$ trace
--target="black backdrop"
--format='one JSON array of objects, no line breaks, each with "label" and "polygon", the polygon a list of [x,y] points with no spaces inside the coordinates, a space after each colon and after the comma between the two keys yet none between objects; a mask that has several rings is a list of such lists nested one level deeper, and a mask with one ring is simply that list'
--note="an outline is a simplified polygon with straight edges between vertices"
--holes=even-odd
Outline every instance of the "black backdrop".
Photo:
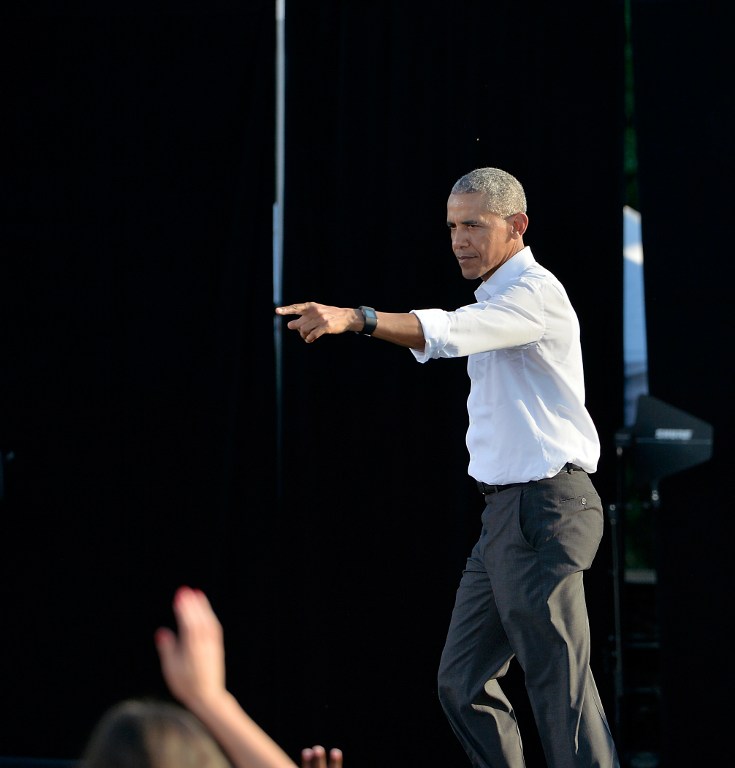
[{"label": "black backdrop", "polygon": [[729,630],[733,617],[733,572],[729,546],[733,536],[732,507],[726,489],[733,462],[733,370],[730,347],[733,266],[728,252],[732,226],[735,108],[729,73],[734,62],[725,3],[634,2],[632,24],[635,53],[636,100],[649,352],[649,382],[651,394],[713,425],[713,455],[710,461],[661,481],[661,509],[656,530],[660,555],[659,599],[662,642],[663,740],[662,761],[666,766],[721,764],[731,752],[730,709],[719,705],[735,681]]},{"label": "black backdrop", "polygon": [[[5,460],[1,550],[2,600],[0,755],[74,759],[101,710],[124,695],[165,695],[152,643],[154,627],[171,621],[168,605],[176,584],[191,583],[206,589],[225,625],[230,686],[253,716],[293,754],[315,740],[344,747],[350,766],[462,764],[463,758],[435,699],[435,671],[457,579],[478,525],[481,504],[466,473],[466,373],[462,360],[416,364],[409,352],[352,334],[306,346],[290,333],[276,352],[272,308],[272,205],[274,198],[274,6],[271,2],[119,4],[111,10],[34,5],[2,13],[4,85],[2,304],[4,336],[0,444]],[[284,298],[400,310],[424,306],[458,307],[473,295],[453,262],[444,222],[446,194],[456,177],[478,165],[497,165],[517,174],[527,188],[533,252],[564,281],[581,318],[589,407],[604,441],[597,483],[605,500],[615,500],[614,433],[622,423],[622,4],[423,3],[338,3],[288,4]],[[720,49],[692,70],[679,61],[670,92],[658,89],[679,54],[674,40],[689,29],[685,3],[640,3],[634,9],[641,36],[641,175],[649,312],[652,393],[715,424],[716,438],[731,387],[721,360],[725,280],[693,292],[684,233],[700,247],[723,247],[726,212],[717,186],[732,125],[729,96],[710,83],[686,120],[676,79],[693,86],[710,75]],[[725,677],[701,667],[723,618],[725,536],[699,524],[713,509],[716,460],[696,470],[696,494],[686,481],[669,493],[677,533],[670,547],[666,667],[673,706],[684,673],[697,694],[714,693]],[[598,678],[607,708],[612,711],[610,532],[587,581]],[[706,48],[704,34],[718,19],[709,5],[691,45]],[[510,678],[523,728],[529,721],[518,672]],[[676,705],[667,740],[683,755]],[[706,138],[692,115],[705,104],[710,109]],[[532,731],[526,729],[529,765],[540,760]],[[658,13],[674,25],[662,46]],[[692,195],[696,184],[715,194]]]}]

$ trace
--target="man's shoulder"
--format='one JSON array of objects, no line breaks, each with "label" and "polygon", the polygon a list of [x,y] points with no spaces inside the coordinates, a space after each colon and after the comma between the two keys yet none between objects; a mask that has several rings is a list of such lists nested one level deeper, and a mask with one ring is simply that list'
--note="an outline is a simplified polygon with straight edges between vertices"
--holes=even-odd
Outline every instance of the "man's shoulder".
[{"label": "man's shoulder", "polygon": [[526,301],[531,301],[546,305],[549,302],[568,301],[567,293],[562,283],[549,269],[535,261],[526,266],[503,286],[499,288],[496,295],[505,297],[511,301],[524,301],[520,296],[527,295]]},{"label": "man's shoulder", "polygon": [[508,271],[509,282],[514,282],[522,280],[525,278],[539,280],[548,280],[555,281],[557,279],[553,272],[537,260],[529,245],[517,252],[511,260],[512,266]]},{"label": "man's shoulder", "polygon": [[551,270],[537,261],[534,260],[524,266],[523,270],[518,273],[517,280],[522,281],[526,280],[534,283],[540,286],[549,285],[561,286],[561,282]]}]

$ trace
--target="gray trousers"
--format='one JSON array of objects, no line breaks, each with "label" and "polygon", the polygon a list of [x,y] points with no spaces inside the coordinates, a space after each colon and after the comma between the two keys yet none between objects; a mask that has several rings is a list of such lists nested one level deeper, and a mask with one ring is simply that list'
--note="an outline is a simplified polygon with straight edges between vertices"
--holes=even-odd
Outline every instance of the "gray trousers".
[{"label": "gray trousers", "polygon": [[514,656],[523,669],[527,691],[549,768],[618,768],[619,761],[590,666],[590,635],[582,572],[591,566],[603,534],[604,518],[600,498],[587,473],[563,471],[555,477],[513,487],[485,496],[486,506],[482,515],[482,530],[463,571],[438,672],[438,688],[441,705],[455,733],[476,768],[523,768],[525,764],[521,737],[511,703],[504,694],[499,683]]}]

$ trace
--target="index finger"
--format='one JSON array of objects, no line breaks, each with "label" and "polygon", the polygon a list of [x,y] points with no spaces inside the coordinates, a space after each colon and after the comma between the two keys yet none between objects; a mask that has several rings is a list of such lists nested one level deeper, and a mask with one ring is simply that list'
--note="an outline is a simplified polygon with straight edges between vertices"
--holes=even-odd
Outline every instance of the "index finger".
[{"label": "index finger", "polygon": [[307,307],[306,303],[299,303],[277,307],[275,309],[276,314],[282,315],[299,314],[303,313]]}]

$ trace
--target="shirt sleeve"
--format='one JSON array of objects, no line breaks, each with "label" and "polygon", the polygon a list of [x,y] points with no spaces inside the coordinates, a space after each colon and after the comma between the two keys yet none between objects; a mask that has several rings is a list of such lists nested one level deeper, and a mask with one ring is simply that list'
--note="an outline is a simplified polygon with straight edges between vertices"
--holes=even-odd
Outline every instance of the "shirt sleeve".
[{"label": "shirt sleeve", "polygon": [[424,351],[411,350],[418,362],[444,357],[449,358],[462,357],[477,353],[519,347],[537,342],[543,336],[545,329],[545,313],[543,291],[539,286],[531,282],[514,284],[510,289],[480,302],[462,307],[454,311],[447,311],[438,309],[412,310],[422,324],[425,340]]},{"label": "shirt sleeve", "polygon": [[418,318],[422,326],[425,342],[424,350],[410,349],[418,362],[424,363],[431,359],[443,356],[440,351],[449,335],[449,313],[439,309],[426,309],[422,310],[411,310]]}]

